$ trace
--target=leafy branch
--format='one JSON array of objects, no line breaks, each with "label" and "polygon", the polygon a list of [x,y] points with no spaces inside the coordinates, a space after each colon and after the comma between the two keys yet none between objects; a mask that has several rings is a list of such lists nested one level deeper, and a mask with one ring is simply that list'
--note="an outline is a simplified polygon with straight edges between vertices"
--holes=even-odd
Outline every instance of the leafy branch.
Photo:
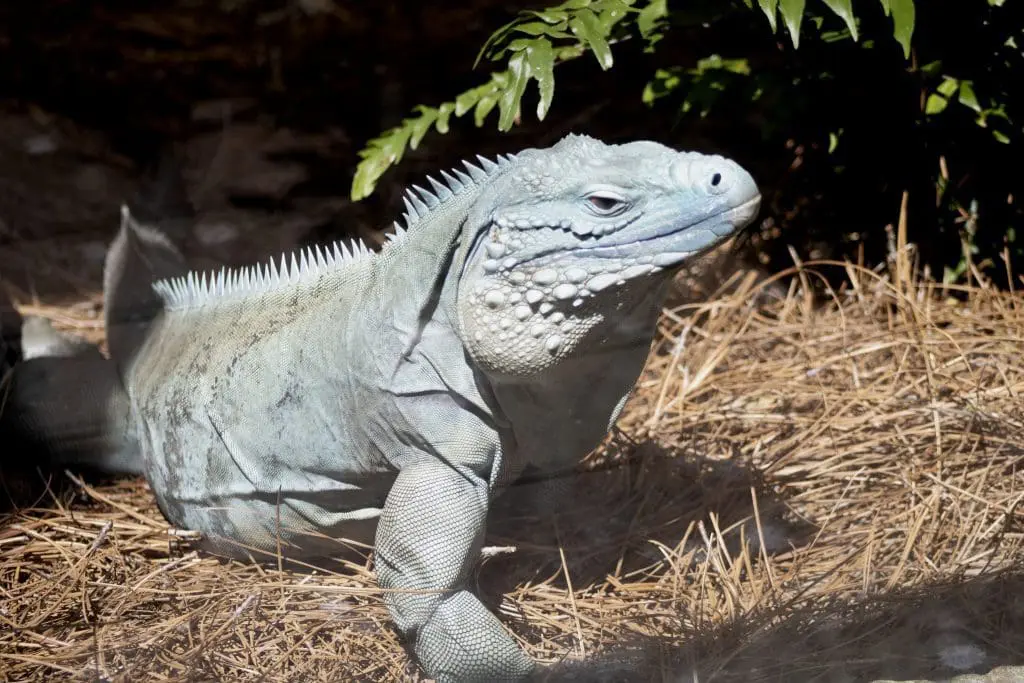
[{"label": "leafy branch", "polygon": [[499,131],[508,131],[521,115],[521,101],[531,81],[536,81],[539,95],[536,111],[539,120],[543,120],[549,109],[554,95],[554,68],[558,63],[577,58],[589,52],[594,55],[602,69],[610,69],[613,63],[611,45],[626,35],[624,19],[633,15],[633,24],[643,39],[653,41],[660,36],[658,20],[666,12],[664,0],[655,0],[640,8],[635,7],[636,0],[567,0],[561,4],[544,10],[522,11],[516,19],[496,31],[483,46],[477,58],[477,64],[483,58],[496,62],[507,56],[507,69],[492,73],[489,82],[462,93],[453,101],[434,107],[420,105],[414,109],[415,114],[368,143],[359,154],[362,159],[356,170],[351,193],[353,199],[358,200],[370,194],[381,175],[391,166],[401,160],[406,148],[415,149],[432,127],[442,134],[448,132],[451,116],[462,117],[472,110],[476,127],[481,127],[489,114],[497,107]]},{"label": "leafy branch", "polygon": [[[451,101],[435,107],[421,105],[416,107],[413,115],[370,141],[359,153],[361,160],[356,170],[351,192],[354,201],[368,196],[386,169],[400,161],[407,149],[416,149],[431,127],[443,134],[449,130],[451,116],[462,117],[472,111],[475,125],[479,128],[497,107],[499,131],[508,131],[521,117],[521,102],[531,81],[535,81],[539,96],[536,109],[537,120],[544,119],[552,103],[554,92],[554,67],[560,63],[591,53],[604,71],[613,66],[612,45],[636,32],[650,51],[665,36],[669,14],[666,0],[566,0],[560,4],[543,10],[522,10],[515,19],[493,33],[481,48],[474,67],[484,59],[498,63],[507,59],[506,68],[492,73],[488,82],[464,92]],[[806,9],[806,0],[755,0],[775,32],[780,14],[790,34],[794,48],[799,48],[799,36]],[[879,0],[886,15],[892,17],[895,38],[908,56],[914,24],[914,0]],[[836,15],[844,21],[853,40],[858,40],[858,31],[851,0],[820,0]],[[752,10],[754,0],[742,0]]]}]

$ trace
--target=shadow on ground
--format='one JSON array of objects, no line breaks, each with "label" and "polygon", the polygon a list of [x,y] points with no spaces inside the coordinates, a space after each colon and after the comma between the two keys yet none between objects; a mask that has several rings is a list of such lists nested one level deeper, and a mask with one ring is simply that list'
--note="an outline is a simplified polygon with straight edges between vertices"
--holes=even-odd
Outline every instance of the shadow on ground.
[{"label": "shadow on ground", "polygon": [[698,681],[702,683],[815,682],[839,683],[892,679],[896,680],[945,679],[967,673],[982,674],[998,667],[1024,665],[1024,573],[1001,573],[960,581],[925,586],[909,591],[898,591],[850,605],[822,605],[819,600],[813,606],[760,615],[742,623],[707,632],[682,645],[676,639],[640,638],[581,664],[565,664],[546,680],[611,683],[621,681]]},{"label": "shadow on ground", "polygon": [[[665,559],[658,545],[673,549],[683,541],[684,548],[695,551],[690,559],[698,563],[709,543],[723,542],[732,555],[740,551],[742,534],[757,553],[760,548],[753,503],[755,491],[766,552],[772,554],[800,546],[816,530],[787,514],[785,503],[768,488],[758,471],[738,460],[709,460],[662,447],[651,441],[628,443],[623,436],[613,441],[595,469],[568,474],[568,486],[550,504],[544,500],[543,483],[526,481],[513,486],[493,504],[486,543],[491,546],[517,548],[510,558],[494,563],[500,570],[480,572],[481,588],[508,591],[518,583],[548,581],[564,588],[566,568],[576,588],[601,581],[609,574],[621,577],[639,572]],[[563,568],[559,546],[566,554]]]}]

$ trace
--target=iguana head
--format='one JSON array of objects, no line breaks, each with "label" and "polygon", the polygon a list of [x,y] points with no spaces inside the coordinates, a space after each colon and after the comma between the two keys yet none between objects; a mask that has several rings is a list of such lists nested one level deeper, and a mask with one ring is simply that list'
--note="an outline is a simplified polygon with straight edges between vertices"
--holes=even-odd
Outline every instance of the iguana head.
[{"label": "iguana head", "polygon": [[494,173],[474,203],[463,229],[464,256],[457,308],[461,337],[474,360],[485,372],[517,378],[535,375],[619,334],[623,325],[647,327],[635,333],[651,336],[666,282],[688,259],[716,245],[754,219],[760,204],[760,193],[752,177],[736,163],[723,157],[677,151],[649,140],[613,145],[573,134],[548,149],[527,149],[508,160],[502,172]]}]

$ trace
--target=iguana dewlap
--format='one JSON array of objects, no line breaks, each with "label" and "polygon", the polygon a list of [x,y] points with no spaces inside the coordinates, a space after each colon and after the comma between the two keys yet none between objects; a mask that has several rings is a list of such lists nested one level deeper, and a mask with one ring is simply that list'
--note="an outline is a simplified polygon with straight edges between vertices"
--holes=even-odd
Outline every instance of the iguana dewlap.
[{"label": "iguana dewlap", "polygon": [[[375,568],[391,613],[429,676],[443,681],[520,679],[535,666],[467,586],[482,544],[489,501],[530,464],[542,472],[565,471],[603,439],[642,370],[653,336],[663,294],[677,268],[754,219],[761,197],[751,176],[730,159],[676,151],[648,140],[613,146],[587,137],[569,136],[552,147],[469,164],[408,193],[406,218],[381,253],[341,246],[307,249],[265,265],[204,275],[187,273],[176,248],[160,233],[126,217],[108,257],[104,289],[111,361],[75,352],[28,360],[15,370],[5,419],[44,444],[58,459],[144,474],[170,523],[199,532],[219,552],[312,555],[336,553],[343,538],[375,543]],[[89,382],[69,392],[69,378],[84,374]]]}]

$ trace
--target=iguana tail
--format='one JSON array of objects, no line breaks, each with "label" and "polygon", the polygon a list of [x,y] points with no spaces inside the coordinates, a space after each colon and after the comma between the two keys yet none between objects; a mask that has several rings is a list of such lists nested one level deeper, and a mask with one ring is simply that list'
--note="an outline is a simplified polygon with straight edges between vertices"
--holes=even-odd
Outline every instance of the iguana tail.
[{"label": "iguana tail", "polygon": [[[59,334],[42,318],[28,318],[21,326],[21,361],[8,371],[0,384],[0,440],[27,454],[45,452],[52,464],[85,466],[109,473],[142,473],[143,468],[124,378],[162,304],[151,286],[153,280],[183,274],[186,262],[166,232],[139,223],[124,206],[120,228],[109,249],[104,268],[105,318],[109,360],[94,345]],[[134,211],[156,224],[160,208],[147,205],[142,194],[133,203]],[[168,216],[172,222],[182,223],[176,213]],[[161,195],[156,203],[167,203]],[[174,231],[174,225],[162,226]]]},{"label": "iguana tail", "polygon": [[66,337],[52,328],[47,320],[40,318],[27,318],[22,326],[21,346],[25,357],[6,376],[0,386],[0,436],[5,443],[5,454],[31,458],[41,455],[52,465],[84,466],[111,473],[142,473],[142,465],[130,421],[129,401],[114,364],[102,356],[97,347],[82,340]]},{"label": "iguana tail", "polygon": [[124,374],[145,338],[151,324],[162,308],[161,300],[151,287],[155,280],[183,275],[188,267],[177,245],[184,241],[193,224],[194,212],[186,192],[180,166],[173,150],[166,150],[147,171],[129,206],[122,206],[120,228],[107,253],[104,270],[104,304],[107,341],[110,357],[118,366],[119,373]]},{"label": "iguana tail", "polygon": [[107,254],[104,273],[104,298],[107,341],[111,359],[117,363],[120,372],[125,372],[145,339],[151,324],[162,308],[162,301],[151,286],[154,281],[183,274],[187,268],[182,254],[164,232],[136,221],[127,207],[123,207],[121,227]]}]

